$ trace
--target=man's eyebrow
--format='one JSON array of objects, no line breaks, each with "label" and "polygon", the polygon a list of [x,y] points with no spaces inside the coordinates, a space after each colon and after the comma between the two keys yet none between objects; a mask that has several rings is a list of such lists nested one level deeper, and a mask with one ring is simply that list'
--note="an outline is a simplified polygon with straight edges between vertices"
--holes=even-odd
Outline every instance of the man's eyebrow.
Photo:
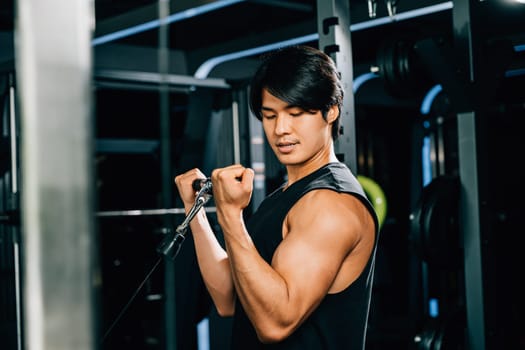
[{"label": "man's eyebrow", "polygon": [[[284,107],[284,109],[289,109],[298,108],[303,109],[303,108],[295,104],[289,104]],[[261,110],[268,111],[274,111],[274,109],[270,107],[262,106],[261,105]]]}]

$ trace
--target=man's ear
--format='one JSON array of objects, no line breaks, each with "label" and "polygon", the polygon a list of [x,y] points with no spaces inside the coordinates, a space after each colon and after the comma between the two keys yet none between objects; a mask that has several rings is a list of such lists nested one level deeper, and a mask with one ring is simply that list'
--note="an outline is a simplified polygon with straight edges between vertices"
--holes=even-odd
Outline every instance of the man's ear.
[{"label": "man's ear", "polygon": [[326,121],[330,124],[332,123],[338,118],[340,113],[339,106],[335,105],[333,105],[328,111]]}]

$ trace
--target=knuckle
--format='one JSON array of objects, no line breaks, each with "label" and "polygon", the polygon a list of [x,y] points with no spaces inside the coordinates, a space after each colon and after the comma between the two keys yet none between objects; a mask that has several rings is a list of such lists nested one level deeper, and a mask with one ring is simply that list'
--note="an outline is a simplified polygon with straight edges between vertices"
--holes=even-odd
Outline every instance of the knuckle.
[{"label": "knuckle", "polygon": [[220,171],[220,169],[214,169],[211,174],[212,179],[218,179]]}]

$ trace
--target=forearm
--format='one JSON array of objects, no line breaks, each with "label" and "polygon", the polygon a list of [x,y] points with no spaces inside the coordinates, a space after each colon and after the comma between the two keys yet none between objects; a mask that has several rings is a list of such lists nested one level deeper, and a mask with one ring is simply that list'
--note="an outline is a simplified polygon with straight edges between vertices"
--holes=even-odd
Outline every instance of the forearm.
[{"label": "forearm", "polygon": [[203,209],[201,209],[190,223],[190,227],[194,241],[198,264],[205,284],[220,315],[228,316],[233,314],[235,297],[233,283],[227,254],[218,241],[211,227]]},{"label": "forearm", "polygon": [[245,228],[241,217],[222,215],[220,219],[225,237],[226,245],[230,261],[232,276],[235,285],[237,296],[240,300],[246,313],[252,322],[260,338],[264,341],[270,342],[282,339],[295,328],[297,319],[290,301],[290,297],[286,282],[259,254]]}]

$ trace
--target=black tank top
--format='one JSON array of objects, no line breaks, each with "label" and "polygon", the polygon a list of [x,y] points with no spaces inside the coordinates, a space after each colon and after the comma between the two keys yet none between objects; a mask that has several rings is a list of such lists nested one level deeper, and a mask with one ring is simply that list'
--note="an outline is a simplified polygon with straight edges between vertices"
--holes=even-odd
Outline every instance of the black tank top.
[{"label": "black tank top", "polygon": [[[375,242],[371,257],[360,276],[343,291],[333,294],[328,294],[317,308],[293,334],[282,342],[270,344],[263,344],[258,340],[255,331],[238,299],[233,320],[231,341],[232,349],[239,350],[271,349],[324,350],[363,350],[365,345],[366,327],[371,297],[375,255],[377,244],[377,228]],[[270,264],[275,250],[282,240],[282,228],[284,219],[294,204],[307,192],[317,189],[329,189],[350,194],[360,199],[374,218],[376,229],[378,225],[377,217],[360,184],[344,163],[329,163],[284,189],[284,184],[264,199],[257,210],[247,222],[247,229],[251,236],[256,247],[263,258]]]}]

